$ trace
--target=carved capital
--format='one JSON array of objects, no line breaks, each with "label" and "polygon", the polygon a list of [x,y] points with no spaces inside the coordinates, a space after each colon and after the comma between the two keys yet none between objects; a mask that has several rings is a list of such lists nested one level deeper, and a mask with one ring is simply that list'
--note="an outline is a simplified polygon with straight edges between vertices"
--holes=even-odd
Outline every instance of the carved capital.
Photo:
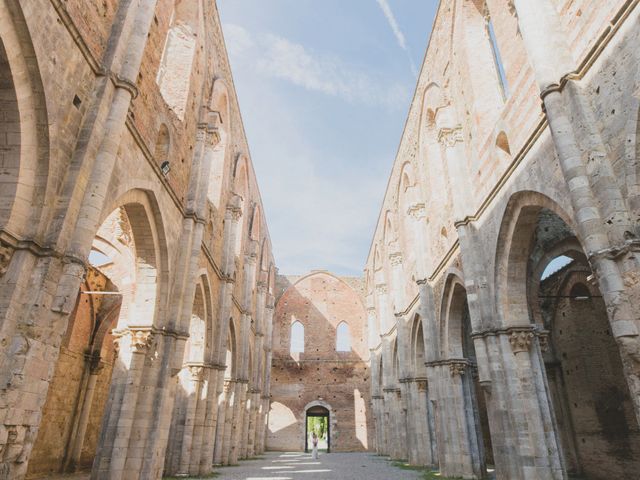
[{"label": "carved capital", "polygon": [[242,214],[242,210],[240,207],[234,206],[229,206],[228,208],[227,206],[227,211],[233,220],[237,222],[241,218]]},{"label": "carved capital", "polygon": [[188,365],[187,368],[189,369],[189,373],[192,381],[201,381],[203,376],[204,368],[202,365]]},{"label": "carved capital", "polygon": [[401,252],[390,253],[389,258],[390,264],[393,266],[397,266],[401,265],[403,261],[403,257]]},{"label": "carved capital", "polygon": [[463,142],[463,137],[462,130],[461,126],[457,126],[453,128],[443,128],[438,131],[438,142],[444,146],[448,148],[455,146],[459,142]]},{"label": "carved capital", "polygon": [[153,334],[150,330],[130,330],[131,340],[131,348],[134,353],[144,353],[152,347],[154,339]]},{"label": "carved capital", "polygon": [[452,377],[464,375],[466,371],[467,363],[467,362],[463,360],[460,360],[456,361],[451,361],[449,364],[450,372]]},{"label": "carved capital", "polygon": [[411,205],[407,208],[407,215],[415,220],[420,220],[426,216],[426,208],[425,203],[419,202],[421,203],[415,203]]},{"label": "carved capital", "polygon": [[385,284],[377,284],[375,285],[376,293],[380,295],[384,295],[387,294],[387,285]]},{"label": "carved capital", "polygon": [[518,331],[512,331],[509,335],[509,341],[513,350],[514,354],[521,352],[529,351],[534,334],[531,330],[522,330]]}]

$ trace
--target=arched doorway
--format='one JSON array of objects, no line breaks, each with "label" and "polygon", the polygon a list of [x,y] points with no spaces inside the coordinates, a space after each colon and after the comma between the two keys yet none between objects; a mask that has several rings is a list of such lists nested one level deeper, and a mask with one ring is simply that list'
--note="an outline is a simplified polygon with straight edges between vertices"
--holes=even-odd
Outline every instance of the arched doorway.
[{"label": "arched doorway", "polygon": [[305,452],[309,452],[312,445],[311,442],[311,437],[314,431],[317,435],[319,439],[318,444],[318,450],[323,451],[330,452],[330,413],[328,409],[320,405],[316,405],[306,409],[305,428]]}]

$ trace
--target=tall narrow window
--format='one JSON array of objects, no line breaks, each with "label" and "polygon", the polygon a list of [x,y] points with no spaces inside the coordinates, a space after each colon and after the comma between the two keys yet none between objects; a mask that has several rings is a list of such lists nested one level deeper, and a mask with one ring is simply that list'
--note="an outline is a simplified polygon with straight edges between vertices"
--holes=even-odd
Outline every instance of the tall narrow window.
[{"label": "tall narrow window", "polygon": [[304,353],[304,326],[298,320],[292,324],[291,328],[291,332],[290,353]]},{"label": "tall narrow window", "polygon": [[497,39],[491,18],[488,14],[486,18],[488,35],[491,43],[493,56],[498,78],[499,79],[502,93],[504,99],[508,98],[510,94],[503,62],[498,45]]},{"label": "tall narrow window", "polygon": [[336,346],[336,350],[339,352],[346,352],[351,351],[351,341],[349,327],[344,321],[338,325],[337,331]]}]

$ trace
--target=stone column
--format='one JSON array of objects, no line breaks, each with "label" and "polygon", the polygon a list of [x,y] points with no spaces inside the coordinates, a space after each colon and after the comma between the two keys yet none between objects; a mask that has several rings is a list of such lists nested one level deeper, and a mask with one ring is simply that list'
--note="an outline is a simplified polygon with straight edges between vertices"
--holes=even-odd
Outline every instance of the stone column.
[{"label": "stone column", "polygon": [[[640,423],[640,308],[637,303],[640,285],[634,278],[640,265],[640,252],[637,222],[630,221],[630,213],[613,173],[607,147],[603,143],[592,108],[584,98],[574,68],[567,41],[554,5],[548,0],[514,0],[524,44],[533,66],[560,166],[567,184],[576,219],[577,231],[597,280],[606,305],[613,334],[619,346],[626,377],[635,408],[636,418]],[[627,21],[637,21],[637,13],[632,13]],[[625,17],[619,15],[617,22]],[[581,120],[578,125],[574,118]]]},{"label": "stone column", "polygon": [[145,370],[145,362],[148,355],[155,352],[155,339],[151,329],[140,330],[132,329],[127,329],[122,331],[113,331],[116,338],[116,348],[119,353],[118,360],[124,367],[114,371],[108,405],[110,408],[104,418],[99,443],[99,448],[95,458],[91,476],[91,480],[100,480],[110,478],[121,478],[127,476],[131,478],[138,478],[136,470],[128,471],[127,461],[129,457],[130,440],[137,412],[138,399],[141,389],[143,374]]},{"label": "stone column", "polygon": [[203,367],[200,365],[187,365],[186,369],[188,373],[190,386],[190,394],[187,399],[184,423],[184,427],[181,444],[181,451],[178,475],[185,475],[189,474],[192,461],[192,452],[194,444],[193,440],[200,393],[202,387],[203,375]]},{"label": "stone column", "polygon": [[222,376],[224,371],[224,367],[217,364],[212,364],[208,370],[208,390],[206,398],[206,411],[203,428],[203,437],[199,469],[198,475],[206,475],[212,471],[214,462],[214,453],[216,434],[216,429],[218,418],[218,402],[220,394],[218,390],[219,380]]},{"label": "stone column", "polygon": [[80,399],[79,412],[75,419],[74,426],[69,449],[66,457],[64,470],[70,472],[75,471],[80,459],[90,415],[96,385],[98,377],[103,368],[99,356],[93,355],[85,355],[85,371],[83,375],[87,378],[82,382],[83,387],[83,394]]},{"label": "stone column", "polygon": [[220,463],[223,465],[230,465],[230,458],[234,412],[237,402],[238,404],[236,381],[231,379],[229,380],[225,380],[224,388],[226,401],[224,411],[224,417],[223,436],[221,444],[221,459]]}]

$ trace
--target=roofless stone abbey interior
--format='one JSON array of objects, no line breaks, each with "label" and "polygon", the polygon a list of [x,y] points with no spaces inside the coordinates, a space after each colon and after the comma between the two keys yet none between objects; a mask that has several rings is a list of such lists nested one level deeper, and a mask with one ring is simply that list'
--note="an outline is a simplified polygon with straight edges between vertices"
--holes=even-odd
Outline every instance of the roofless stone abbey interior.
[{"label": "roofless stone abbey interior", "polygon": [[318,270],[301,276],[279,275],[214,0],[0,0],[0,479],[20,479],[81,472],[94,479],[159,479],[163,476],[203,477],[218,468],[274,450],[305,451],[311,429],[320,429],[323,450],[334,452],[368,451],[439,470],[444,477],[542,480],[636,478],[640,469],[640,13],[639,0],[443,0],[440,4],[361,279]]}]

